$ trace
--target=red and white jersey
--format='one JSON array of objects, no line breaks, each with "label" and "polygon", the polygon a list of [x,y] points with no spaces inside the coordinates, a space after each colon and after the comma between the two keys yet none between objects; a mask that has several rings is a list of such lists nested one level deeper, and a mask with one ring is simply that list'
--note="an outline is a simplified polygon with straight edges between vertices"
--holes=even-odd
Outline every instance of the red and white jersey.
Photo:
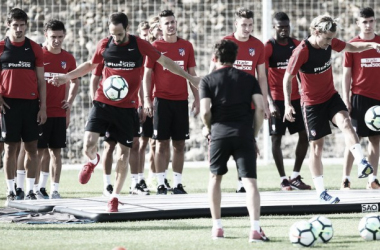
[{"label": "red and white jersey", "polygon": [[262,42],[256,38],[251,35],[248,40],[243,42],[240,41],[235,38],[234,33],[223,38],[227,40],[231,40],[237,44],[239,49],[238,48],[238,53],[235,61],[233,65],[236,68],[244,71],[251,74],[251,75],[255,76],[255,72],[257,65],[261,65],[261,64],[265,63],[264,46]]},{"label": "red and white jersey", "polygon": [[[170,100],[187,100],[188,98],[187,82],[186,79],[171,72],[168,69],[164,68],[159,64],[149,58],[148,58],[145,65],[148,69],[149,68],[153,69],[154,75],[154,80],[155,88],[153,93],[153,97],[157,97]],[[176,42],[172,43],[167,42],[163,40],[157,40],[152,44],[162,55],[166,56],[171,59],[187,72],[189,68],[196,66],[193,47],[191,43],[183,39],[178,37]]]},{"label": "red and white jersey", "polygon": [[6,38],[0,42],[0,63],[1,67],[0,80],[0,94],[5,97],[9,98],[28,99],[35,99],[39,98],[37,75],[36,74],[35,67],[43,67],[43,54],[41,46],[27,38],[21,42],[11,42],[9,38]]},{"label": "red and white jersey", "polygon": [[[99,64],[103,62],[105,66],[102,73],[102,80],[95,94],[94,100],[114,106],[124,108],[138,108],[138,94],[141,84],[141,74],[143,57],[147,56],[154,61],[158,60],[161,55],[152,45],[136,36],[130,35],[127,43],[116,45],[113,41],[111,36],[103,39],[98,43],[96,51],[92,59],[93,63]],[[103,81],[113,75],[119,75],[126,79],[129,88],[127,96],[123,99],[119,101],[113,101],[108,99],[103,92]]]},{"label": "red and white jersey", "polygon": [[55,76],[65,74],[77,68],[75,58],[71,54],[64,50],[63,50],[58,54],[54,54],[48,51],[46,47],[43,47],[44,64],[43,62],[45,72],[44,76],[46,81],[46,104],[47,108],[46,112],[48,117],[66,117],[66,110],[61,108],[63,104],[62,102],[65,98],[66,89],[67,85],[62,85],[58,87],[52,85],[47,81]]},{"label": "red and white jersey", "polygon": [[[272,98],[275,100],[284,100],[283,83],[283,78],[291,55],[293,51],[301,42],[293,38],[286,44],[280,44],[273,38],[266,42],[265,47],[265,59],[266,67],[268,71],[268,84],[270,88]],[[292,83],[292,89],[291,100],[295,100],[300,99],[300,96],[298,86],[298,82],[296,77],[294,77]]]},{"label": "red and white jersey", "polygon": [[346,43],[333,37],[331,45],[326,49],[319,49],[312,47],[308,40],[303,40],[293,52],[286,70],[290,75],[296,75],[299,73],[301,80],[302,95],[301,96],[303,105],[316,105],[327,101],[337,92],[334,87],[331,65],[331,50],[334,50],[338,52],[342,51],[345,47]]},{"label": "red and white jersey", "polygon": [[[380,78],[380,52],[374,49],[370,49],[359,53],[351,53],[345,52],[345,58],[344,67],[348,67],[351,68],[352,77],[352,81],[351,90],[353,94],[357,94],[361,95],[378,100],[380,100],[379,82]],[[350,42],[373,42],[380,43],[380,36],[375,35],[374,39],[370,40],[363,40],[358,36],[352,39]]]}]

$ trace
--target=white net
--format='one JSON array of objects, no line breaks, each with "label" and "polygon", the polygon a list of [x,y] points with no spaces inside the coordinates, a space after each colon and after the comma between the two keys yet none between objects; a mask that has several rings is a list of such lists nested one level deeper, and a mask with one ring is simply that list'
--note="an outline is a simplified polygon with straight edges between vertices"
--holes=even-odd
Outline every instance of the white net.
[{"label": "white net", "polygon": [[[73,54],[79,64],[89,59],[94,52],[97,41],[106,36],[108,32],[107,19],[110,13],[118,11],[125,12],[130,20],[130,33],[134,34],[137,28],[138,23],[158,14],[162,9],[169,9],[173,10],[178,21],[179,35],[193,43],[197,64],[197,74],[202,75],[207,74],[211,56],[210,53],[212,44],[222,37],[234,31],[234,12],[241,7],[245,7],[254,11],[254,28],[253,35],[262,40],[262,0],[245,1],[237,0],[157,0],[153,1],[141,0],[118,1],[114,0],[21,0],[1,0],[0,13],[2,24],[2,34],[5,34],[6,15],[11,8],[18,7],[26,11],[30,19],[27,36],[38,42],[43,42],[43,25],[45,21],[54,18],[62,21],[66,24],[67,33],[64,48]],[[376,0],[366,0],[362,1],[354,0],[336,0],[332,1],[320,0],[272,0],[271,15],[278,11],[284,11],[289,15],[292,25],[292,35],[296,38],[301,39],[307,37],[309,24],[314,17],[321,14],[328,14],[336,18],[340,18],[340,23],[344,30],[338,32],[338,37],[344,40],[349,40],[358,33],[355,23],[355,16],[359,8],[368,6],[375,9]],[[91,104],[89,93],[89,75],[82,77],[80,89],[72,110],[71,124],[68,130],[68,147],[63,151],[64,163],[73,163],[82,162],[83,135],[84,127]],[[208,155],[205,141],[200,135],[201,124],[200,119],[191,118],[191,139],[187,141],[186,154],[186,160],[203,160]],[[325,157],[341,157],[343,147],[333,147],[338,143],[344,144],[341,133],[334,133],[334,135],[327,138],[326,143],[331,149],[326,150]],[[336,54],[333,58],[334,75],[337,90],[341,90],[340,77],[342,69],[342,54]],[[289,138],[284,138],[285,148],[293,149],[296,138]],[[284,151],[284,157],[292,158],[291,151]]]}]

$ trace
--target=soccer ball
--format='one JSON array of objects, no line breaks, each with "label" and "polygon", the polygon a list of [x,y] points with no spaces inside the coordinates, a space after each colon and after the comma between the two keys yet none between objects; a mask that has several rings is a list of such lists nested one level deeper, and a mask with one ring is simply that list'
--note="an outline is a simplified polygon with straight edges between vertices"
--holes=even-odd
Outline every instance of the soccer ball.
[{"label": "soccer ball", "polygon": [[369,214],[362,218],[360,221],[358,229],[360,234],[362,238],[369,241],[370,240],[380,240],[380,216],[376,214]]},{"label": "soccer ball", "polygon": [[303,220],[304,221],[299,221],[293,224],[290,229],[289,234],[289,238],[291,243],[296,246],[309,247],[313,246],[317,239],[316,236],[316,231],[311,223]]},{"label": "soccer ball", "polygon": [[106,97],[110,100],[115,101],[119,101],[126,97],[128,93],[128,84],[126,80],[122,77],[118,75],[114,75],[109,77],[103,82],[103,92]]},{"label": "soccer ball", "polygon": [[316,230],[317,234],[316,233],[317,238],[317,242],[319,242],[328,243],[332,238],[334,233],[331,221],[327,218],[323,216],[316,216],[309,220],[309,221],[312,225],[315,230]]},{"label": "soccer ball", "polygon": [[366,111],[364,119],[366,124],[368,128],[374,131],[380,131],[380,106],[373,106]]}]

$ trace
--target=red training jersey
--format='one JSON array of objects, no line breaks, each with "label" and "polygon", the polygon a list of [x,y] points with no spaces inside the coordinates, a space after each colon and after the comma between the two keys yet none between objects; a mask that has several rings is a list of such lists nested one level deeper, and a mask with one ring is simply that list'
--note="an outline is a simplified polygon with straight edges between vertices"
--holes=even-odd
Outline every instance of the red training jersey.
[{"label": "red training jersey", "polygon": [[[275,39],[268,40],[265,45],[265,59],[266,67],[268,71],[268,82],[273,100],[284,100],[283,83],[283,79],[292,51],[301,43],[297,39],[289,38],[292,41],[286,44],[282,44],[278,43]],[[300,96],[298,86],[298,82],[296,77],[294,77],[292,83],[292,89],[291,100],[295,100],[300,99]],[[274,46],[276,47],[275,50],[277,55],[273,55]]]},{"label": "red training jersey", "polygon": [[289,74],[294,75],[299,73],[301,80],[302,95],[301,96],[303,105],[316,105],[327,101],[337,92],[334,87],[331,65],[331,49],[340,52],[345,48],[346,44],[345,42],[335,38],[333,38],[330,46],[326,49],[318,49],[311,46],[308,40],[303,40],[293,52],[286,70]]},{"label": "red training jersey", "polygon": [[[380,92],[378,88],[378,84],[380,77],[380,50],[371,49],[358,53],[353,53],[345,52],[345,58],[344,67],[348,67],[351,68],[352,78],[351,90],[353,94],[357,94],[361,95],[378,100],[380,100]],[[350,42],[373,42],[380,43],[380,36],[375,35],[374,39],[370,40],[363,40],[358,36],[352,39]]]},{"label": "red training jersey", "polygon": [[[146,56],[155,61],[159,59],[161,55],[153,46],[146,41],[136,36],[129,35],[129,39],[126,43],[118,45],[113,42],[112,38],[107,37],[103,39],[98,43],[96,51],[92,59],[93,63],[99,64],[103,62],[104,57],[103,53],[107,53],[107,49],[111,50],[112,46],[112,53],[109,59],[113,61],[108,62],[104,60],[105,67],[102,73],[102,80],[95,94],[94,100],[114,106],[124,108],[138,108],[138,94],[141,84],[141,78],[142,62],[139,66],[137,62],[142,61],[144,56]],[[103,92],[103,81],[113,75],[120,75],[127,81],[129,89],[126,97],[119,101],[113,101],[108,99]],[[116,54],[114,50],[119,50],[121,53]],[[134,56],[129,56],[129,52],[133,55]]]},{"label": "red training jersey", "polygon": [[66,110],[61,108],[63,104],[62,102],[65,98],[66,91],[67,85],[62,85],[58,87],[52,85],[48,83],[48,80],[57,75],[61,75],[76,69],[76,62],[73,56],[65,50],[61,50],[60,54],[54,54],[50,52],[44,46],[43,50],[44,60],[44,65],[46,85],[46,104],[47,108],[46,112],[48,117],[66,117]]},{"label": "red training jersey", "polygon": [[[8,39],[10,38],[6,38],[0,42],[0,58],[2,58],[5,48],[7,39],[10,44],[8,50],[17,52],[18,53],[13,53],[12,57],[17,56],[20,58],[12,58],[17,61],[17,64],[14,68],[2,68],[0,76],[0,84],[1,82],[0,93],[1,95],[8,98],[29,99],[35,99],[39,98],[38,85],[37,76],[35,70],[27,69],[31,62],[25,62],[25,58],[22,57],[23,53],[29,53],[31,48],[34,54],[35,60],[33,63],[35,67],[43,67],[43,54],[41,46],[28,38],[28,45],[26,45],[25,40],[21,42],[12,42]],[[23,51],[17,51],[21,49]]]},{"label": "red training jersey", "polygon": [[[146,62],[146,67],[153,69],[154,73],[152,76],[154,80],[155,88],[153,93],[153,97],[157,97],[170,100],[187,100],[188,98],[187,82],[186,79],[171,72],[154,61],[148,58]],[[170,43],[163,40],[157,40],[152,44],[161,54],[166,56],[176,62],[180,67],[186,71],[190,68],[196,66],[193,47],[191,43],[181,38],[177,37],[177,41],[173,43]]]}]

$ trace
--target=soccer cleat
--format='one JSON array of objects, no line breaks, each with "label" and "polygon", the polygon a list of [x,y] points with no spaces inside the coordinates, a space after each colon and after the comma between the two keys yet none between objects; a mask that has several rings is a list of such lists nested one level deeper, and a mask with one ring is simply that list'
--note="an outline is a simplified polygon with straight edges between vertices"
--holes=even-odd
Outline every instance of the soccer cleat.
[{"label": "soccer cleat", "polygon": [[282,191],[291,191],[292,189],[292,187],[290,185],[289,180],[285,179],[284,178],[280,185]]},{"label": "soccer cleat", "polygon": [[24,191],[20,188],[16,188],[16,193],[15,200],[24,200],[25,196],[25,195]]},{"label": "soccer cleat", "polygon": [[342,182],[340,190],[350,190],[350,182],[347,178]]},{"label": "soccer cleat", "polygon": [[85,184],[90,180],[91,176],[91,175],[94,171],[94,169],[97,165],[99,163],[100,157],[98,153],[97,156],[97,163],[95,164],[88,162],[84,165],[82,169],[79,173],[79,181],[81,184]]},{"label": "soccer cleat", "polygon": [[52,191],[54,192],[50,195],[50,199],[61,199],[61,197],[58,191]]},{"label": "soccer cleat", "polygon": [[184,189],[182,184],[178,184],[176,188],[175,186],[172,191],[172,194],[187,194],[187,193]]},{"label": "soccer cleat", "polygon": [[293,179],[289,179],[290,185],[292,189],[301,190],[311,190],[311,186],[306,184],[302,181],[302,178],[299,174],[297,177]]},{"label": "soccer cleat", "polygon": [[223,239],[224,237],[224,232],[223,228],[212,228],[212,230],[211,235],[213,240]]},{"label": "soccer cleat", "polygon": [[358,178],[364,178],[373,173],[373,169],[369,162],[368,162],[364,157],[358,165]]},{"label": "soccer cleat", "polygon": [[168,179],[165,178],[164,183],[168,191],[172,191],[172,189],[170,185],[169,184]]},{"label": "soccer cleat", "polygon": [[240,187],[240,189],[238,189],[237,188],[236,193],[246,193],[246,191],[244,187]]},{"label": "soccer cleat", "polygon": [[258,230],[253,230],[250,232],[249,241],[250,242],[266,242],[270,241],[269,238],[267,238],[265,234],[262,230],[260,226],[260,232],[256,231]]},{"label": "soccer cleat", "polygon": [[340,202],[340,199],[337,197],[332,196],[327,193],[327,190],[326,190],[322,192],[319,197],[319,202],[322,204],[336,204]]},{"label": "soccer cleat", "polygon": [[151,193],[144,191],[144,189],[140,186],[141,185],[137,183],[135,186],[135,188],[133,188],[130,192],[130,194],[135,195],[148,195]]},{"label": "soccer cleat", "polygon": [[159,185],[157,188],[157,193],[155,194],[160,195],[166,195],[167,193],[167,187],[166,189],[165,185]]},{"label": "soccer cleat", "polygon": [[16,198],[16,196],[13,191],[9,191],[9,192],[6,199],[5,206],[8,206],[8,202],[10,201],[14,201]]},{"label": "soccer cleat", "polygon": [[118,205],[119,203],[118,198],[115,197],[113,198],[112,199],[108,201],[107,208],[107,212],[118,212]]},{"label": "soccer cleat", "polygon": [[146,183],[144,179],[141,179],[139,183],[140,187],[146,192],[149,192],[149,190]]},{"label": "soccer cleat", "polygon": [[49,199],[49,196],[46,191],[46,188],[40,188],[40,192],[44,198],[45,199]]},{"label": "soccer cleat", "polygon": [[30,190],[28,194],[28,195],[25,196],[24,200],[37,200],[37,198],[35,194],[34,195],[33,190]]},{"label": "soccer cleat", "polygon": [[107,197],[111,197],[109,196],[111,195],[113,191],[113,187],[110,183],[103,191],[103,196]]},{"label": "soccer cleat", "polygon": [[370,183],[370,182],[367,183],[367,187],[365,188],[370,189],[380,189],[380,184],[378,179],[375,179],[374,181]]}]

